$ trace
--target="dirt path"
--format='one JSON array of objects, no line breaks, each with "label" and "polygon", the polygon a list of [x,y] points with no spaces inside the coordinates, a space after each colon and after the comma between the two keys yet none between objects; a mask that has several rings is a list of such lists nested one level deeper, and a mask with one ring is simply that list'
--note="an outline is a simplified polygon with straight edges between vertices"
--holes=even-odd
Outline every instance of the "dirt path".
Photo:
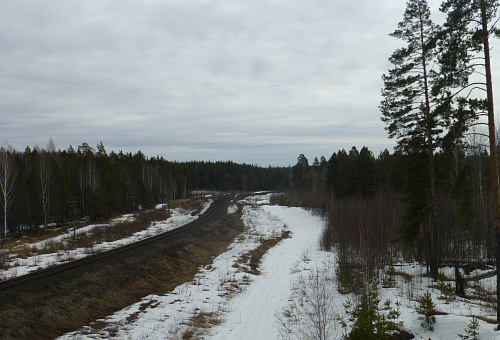
[{"label": "dirt path", "polygon": [[231,302],[231,311],[226,317],[222,327],[215,327],[211,330],[214,335],[209,339],[280,339],[276,316],[287,304],[290,292],[291,285],[295,277],[294,268],[303,269],[309,251],[317,250],[319,237],[323,229],[323,221],[321,217],[306,213],[302,210],[277,206],[269,206],[265,208],[271,213],[281,217],[292,233],[292,237],[284,240],[270,250],[264,257],[261,267],[262,275],[256,276],[246,292],[236,297]]}]

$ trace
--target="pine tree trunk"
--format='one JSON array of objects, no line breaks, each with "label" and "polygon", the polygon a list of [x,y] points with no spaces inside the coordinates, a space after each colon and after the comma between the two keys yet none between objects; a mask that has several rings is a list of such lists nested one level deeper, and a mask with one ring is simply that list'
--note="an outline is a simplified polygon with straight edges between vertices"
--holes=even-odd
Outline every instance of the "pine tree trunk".
[{"label": "pine tree trunk", "polygon": [[429,172],[429,194],[428,203],[429,211],[427,231],[427,237],[429,256],[428,260],[430,267],[430,273],[436,279],[438,272],[437,245],[437,229],[435,223],[436,210],[435,201],[436,196],[435,181],[435,176],[434,157],[433,153],[434,149],[434,144],[432,132],[433,120],[431,113],[429,94],[430,90],[429,90],[426,52],[424,48],[425,44],[424,37],[424,28],[423,19],[421,18],[420,34],[421,38],[422,58],[423,75],[424,79],[425,103],[427,145]]},{"label": "pine tree trunk", "polygon": [[6,238],[7,222],[7,206],[5,203],[4,208],[4,222],[2,227],[2,231],[1,236],[2,234],[2,239],[4,239]]},{"label": "pine tree trunk", "polygon": [[486,82],[487,90],[488,122],[489,131],[490,153],[490,163],[492,190],[494,228],[496,232],[497,246],[496,258],[497,274],[497,323],[500,324],[500,240],[500,195],[497,154],[495,130],[492,80],[491,73],[490,54],[489,39],[486,10],[486,1],[482,0],[481,3],[481,9],[483,36],[483,44],[485,63]]}]

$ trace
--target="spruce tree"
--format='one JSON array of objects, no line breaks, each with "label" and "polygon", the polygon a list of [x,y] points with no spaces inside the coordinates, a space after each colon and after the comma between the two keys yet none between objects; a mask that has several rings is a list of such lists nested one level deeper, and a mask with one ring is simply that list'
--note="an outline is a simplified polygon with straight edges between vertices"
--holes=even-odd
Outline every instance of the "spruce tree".
[{"label": "spruce tree", "polygon": [[426,292],[420,301],[419,305],[417,306],[416,311],[419,315],[419,317],[422,321],[421,326],[428,330],[433,331],[436,320],[435,316],[437,312],[435,308],[435,305],[429,292]]}]

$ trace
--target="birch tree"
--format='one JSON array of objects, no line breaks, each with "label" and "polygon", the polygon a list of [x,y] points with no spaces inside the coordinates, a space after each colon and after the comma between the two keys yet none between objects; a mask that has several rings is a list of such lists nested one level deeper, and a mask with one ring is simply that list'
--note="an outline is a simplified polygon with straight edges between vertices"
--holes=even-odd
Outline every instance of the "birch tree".
[{"label": "birch tree", "polygon": [[50,205],[51,192],[52,184],[52,169],[51,165],[52,159],[50,154],[44,150],[39,151],[39,159],[38,170],[37,175],[39,184],[38,191],[39,196],[41,201],[42,209],[44,217],[44,228],[46,232],[47,230],[48,217]]},{"label": "birch tree", "polygon": [[4,214],[4,218],[1,235],[2,235],[2,238],[6,238],[8,226],[7,227],[8,213],[9,209],[13,202],[13,186],[16,176],[13,159],[14,149],[10,146],[2,146],[0,149],[0,186],[3,210]]}]

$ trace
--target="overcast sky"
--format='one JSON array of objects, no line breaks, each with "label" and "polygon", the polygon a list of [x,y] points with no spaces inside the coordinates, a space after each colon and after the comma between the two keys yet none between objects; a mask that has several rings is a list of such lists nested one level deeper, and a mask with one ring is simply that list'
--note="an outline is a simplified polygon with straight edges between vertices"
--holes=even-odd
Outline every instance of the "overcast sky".
[{"label": "overcast sky", "polygon": [[[386,58],[402,43],[388,36],[402,19],[406,2],[402,0],[268,0],[236,1],[204,0],[108,1],[102,0],[68,1],[0,0],[0,139],[23,151],[27,145],[45,147],[52,137],[57,149],[66,149],[70,144],[74,147],[86,142],[93,146],[102,141],[108,151],[141,151],[150,156],[161,155],[170,160],[230,160],[266,166],[295,164],[298,155],[302,153],[312,161],[315,156],[329,158],[333,152],[343,148],[368,146],[376,155],[385,148],[391,150],[395,142],[388,139],[379,112],[381,77],[391,66]],[[438,1],[429,1],[433,13],[438,14]]]}]

